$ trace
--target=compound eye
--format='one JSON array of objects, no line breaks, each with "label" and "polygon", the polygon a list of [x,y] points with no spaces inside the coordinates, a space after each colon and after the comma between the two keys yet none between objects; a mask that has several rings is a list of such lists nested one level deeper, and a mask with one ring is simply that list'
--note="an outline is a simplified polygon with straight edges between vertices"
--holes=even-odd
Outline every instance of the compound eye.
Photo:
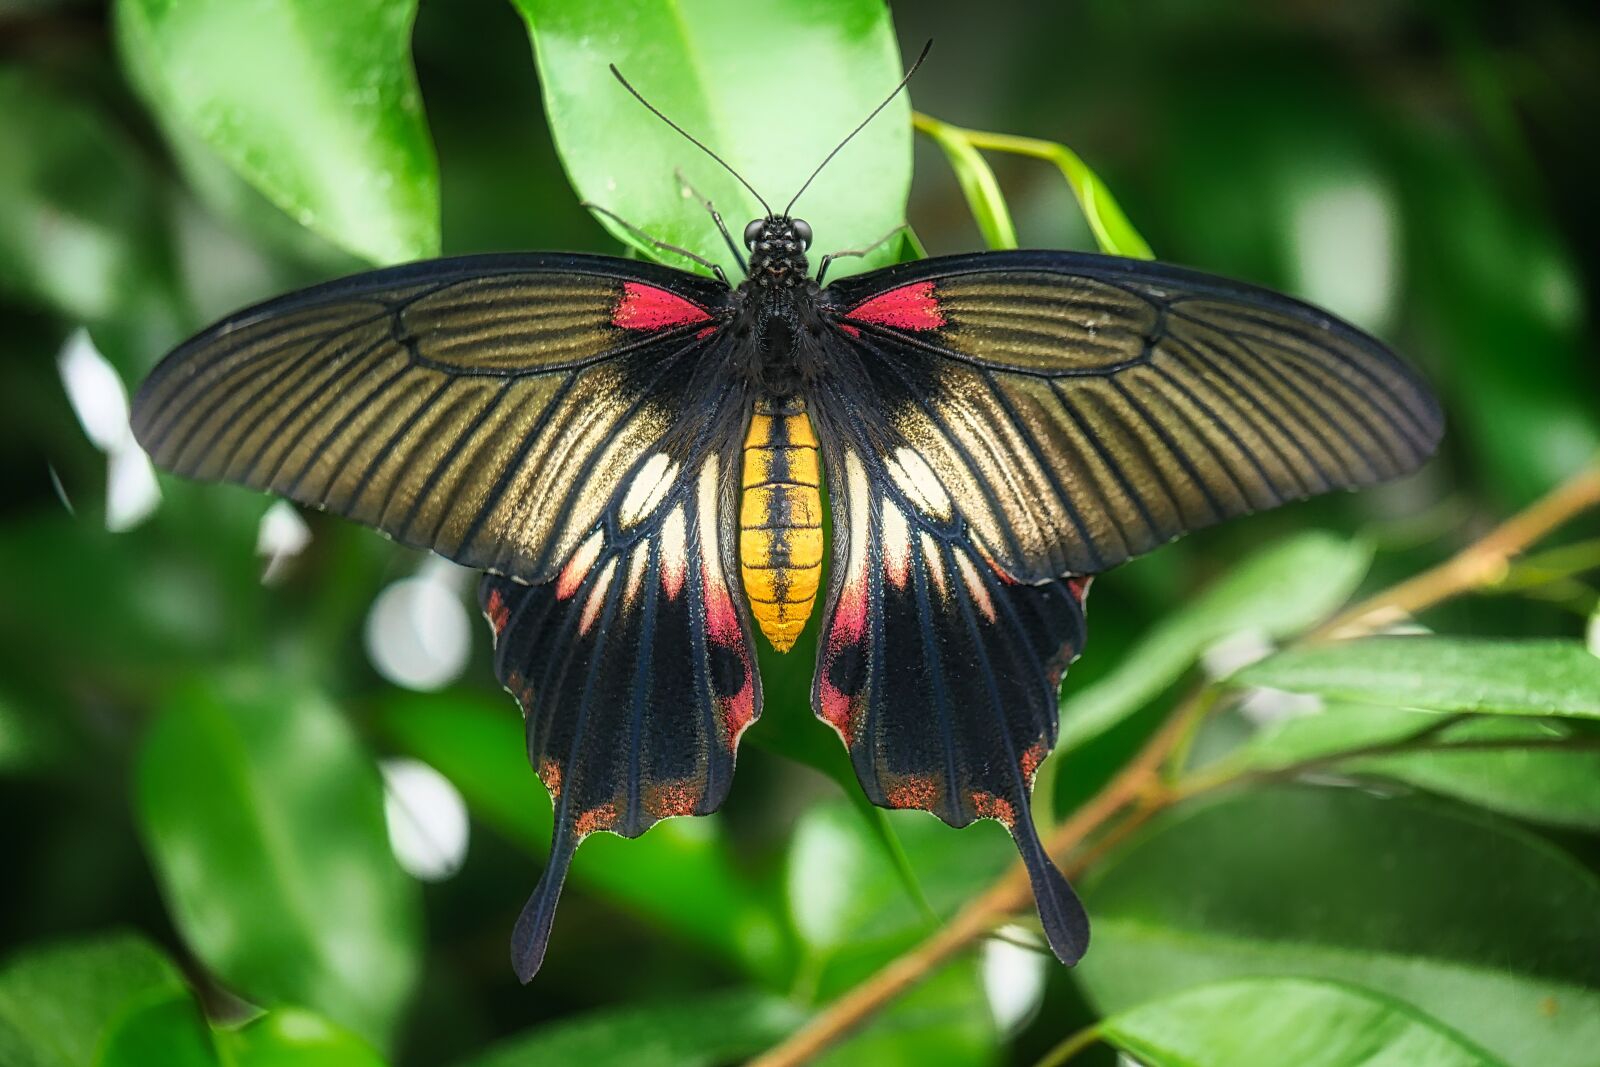
[{"label": "compound eye", "polygon": [[765,220],[757,219],[748,223],[744,231],[743,238],[747,248],[753,250],[756,243],[762,236],[765,228]]},{"label": "compound eye", "polygon": [[813,236],[811,227],[804,219],[792,219],[793,232],[801,245],[802,249],[808,249],[811,245]]}]

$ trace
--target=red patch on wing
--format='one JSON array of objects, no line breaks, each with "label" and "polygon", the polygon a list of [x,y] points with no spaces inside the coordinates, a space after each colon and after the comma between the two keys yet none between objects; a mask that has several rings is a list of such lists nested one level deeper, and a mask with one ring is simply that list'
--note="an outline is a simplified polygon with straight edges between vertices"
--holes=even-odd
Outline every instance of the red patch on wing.
[{"label": "red patch on wing", "polygon": [[648,792],[645,798],[645,808],[653,815],[659,818],[693,815],[699,802],[699,795],[683,783],[662,783]]},{"label": "red patch on wing", "polygon": [[838,328],[853,338],[860,338],[860,328],[848,324],[840,323]]},{"label": "red patch on wing", "polygon": [[935,805],[937,789],[931,778],[920,776],[907,776],[889,786],[885,797],[890,807],[898,809],[912,809],[929,810]]},{"label": "red patch on wing", "polygon": [[1039,741],[1030,746],[1022,755],[1020,762],[1020,767],[1025,781],[1031,785],[1039,766],[1048,754],[1044,741]]},{"label": "red patch on wing", "polygon": [[560,797],[563,781],[562,767],[553,760],[547,758],[541,761],[538,773],[552,799],[556,801]]},{"label": "red patch on wing", "polygon": [[979,817],[994,819],[1009,827],[1015,823],[1015,812],[1011,803],[1005,799],[986,792],[975,791],[972,796],[973,805]]},{"label": "red patch on wing", "polygon": [[497,638],[507,625],[509,615],[508,609],[498,589],[492,589],[488,600],[486,613]]},{"label": "red patch on wing", "polygon": [[845,314],[848,319],[899,329],[916,331],[942,328],[947,321],[934,294],[934,282],[928,281],[902,286],[870,298]]},{"label": "red patch on wing", "polygon": [[755,701],[752,665],[749,660],[737,612],[725,585],[708,566],[701,570],[705,593],[707,626],[711,641],[736,658],[743,672],[742,682],[739,688],[728,695],[718,697],[726,727],[726,739],[730,750],[735,749],[744,730],[755,720]]},{"label": "red patch on wing", "polygon": [[645,330],[661,330],[677,326],[709,321],[711,316],[705,309],[671,292],[637,282],[624,282],[623,294],[613,310],[612,321],[615,326],[628,329]]},{"label": "red patch on wing", "polygon": [[612,829],[618,823],[618,815],[613,804],[607,803],[580,814],[575,822],[574,829],[580,838],[595,832]]},{"label": "red patch on wing", "polygon": [[1067,584],[1073,596],[1082,604],[1086,596],[1092,581],[1092,576],[1074,576],[1066,579]]}]

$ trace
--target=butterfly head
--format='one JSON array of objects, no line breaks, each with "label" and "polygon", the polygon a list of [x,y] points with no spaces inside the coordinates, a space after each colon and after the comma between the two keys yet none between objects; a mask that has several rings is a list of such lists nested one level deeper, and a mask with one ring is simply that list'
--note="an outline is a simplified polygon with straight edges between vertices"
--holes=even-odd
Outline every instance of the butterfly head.
[{"label": "butterfly head", "polygon": [[804,220],[787,216],[771,215],[751,221],[744,230],[744,241],[750,254],[748,271],[751,281],[760,286],[783,286],[799,284],[808,277],[808,262],[805,254],[812,241],[811,226]]}]

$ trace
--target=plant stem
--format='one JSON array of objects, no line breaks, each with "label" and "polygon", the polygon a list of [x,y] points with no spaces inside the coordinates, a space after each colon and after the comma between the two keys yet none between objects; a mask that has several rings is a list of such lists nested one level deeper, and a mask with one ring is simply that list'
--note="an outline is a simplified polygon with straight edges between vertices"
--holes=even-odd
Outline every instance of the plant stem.
[{"label": "plant stem", "polygon": [[1420,610],[1469,589],[1494,584],[1507,573],[1511,558],[1579,513],[1600,504],[1600,461],[1583,469],[1525,509],[1443,563],[1374,596],[1335,617],[1310,634],[1312,640],[1340,639],[1367,634],[1416,614]]}]

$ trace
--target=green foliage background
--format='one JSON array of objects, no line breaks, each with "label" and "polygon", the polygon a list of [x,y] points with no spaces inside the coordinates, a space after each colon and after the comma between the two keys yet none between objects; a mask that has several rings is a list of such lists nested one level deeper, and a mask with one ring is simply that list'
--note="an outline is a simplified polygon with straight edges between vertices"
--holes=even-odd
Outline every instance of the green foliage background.
[{"label": "green foliage background", "polygon": [[[368,662],[361,632],[375,595],[421,562],[370,533],[312,515],[313,542],[276,584],[264,584],[254,541],[267,500],[235,489],[164,482],[161,508],[134,531],[105,531],[106,458],[82,434],[53,358],[81,325],[130,387],[183,335],[243,303],[378,262],[504,248],[612,251],[630,236],[584,212],[583,197],[731,267],[702,209],[681,193],[676,168],[740,227],[755,208],[740,187],[637,107],[609,78],[608,61],[781,203],[932,35],[939,43],[908,104],[898,100],[802,201],[823,250],[863,245],[906,218],[916,232],[849,270],[917,254],[1016,244],[1143,251],[1323,301],[1400,346],[1439,384],[1452,423],[1441,457],[1404,485],[1294,507],[1190,538],[1096,581],[1089,648],[1066,682],[1061,749],[1041,773],[1041,821],[1064,820],[1117,772],[1188,691],[1209,711],[1167,771],[1179,802],[1096,862],[1083,880],[1097,939],[1076,972],[990,946],[941,970],[827,1055],[831,1064],[1114,1063],[1116,1048],[1145,1064],[1592,1064],[1600,1040],[1600,659],[1594,651],[1600,524],[1586,515],[1481,591],[1430,609],[1419,623],[1443,636],[1306,645],[1301,638],[1346,603],[1433,565],[1600,455],[1600,404],[1592,329],[1600,230],[1593,200],[1600,24],[1582,3],[1125,4],[920,3],[893,12],[870,0],[512,0],[254,0],[29,0],[0,6],[0,684],[0,1063],[7,1066],[714,1064],[753,1056],[920,939],[1007,868],[1004,834],[865,807],[835,740],[807,708],[812,645],[763,661],[768,701],[723,814],[662,824],[635,843],[602,836],[580,852],[544,970],[528,990],[512,979],[504,944],[549,837],[549,803],[525,762],[517,710],[493,685],[484,629],[462,680],[438,693],[406,692]],[[474,835],[461,873],[426,887],[400,871],[387,842],[378,759],[421,758],[467,798]],[[997,1019],[990,992],[998,967],[1045,984],[1022,1020]]]}]

